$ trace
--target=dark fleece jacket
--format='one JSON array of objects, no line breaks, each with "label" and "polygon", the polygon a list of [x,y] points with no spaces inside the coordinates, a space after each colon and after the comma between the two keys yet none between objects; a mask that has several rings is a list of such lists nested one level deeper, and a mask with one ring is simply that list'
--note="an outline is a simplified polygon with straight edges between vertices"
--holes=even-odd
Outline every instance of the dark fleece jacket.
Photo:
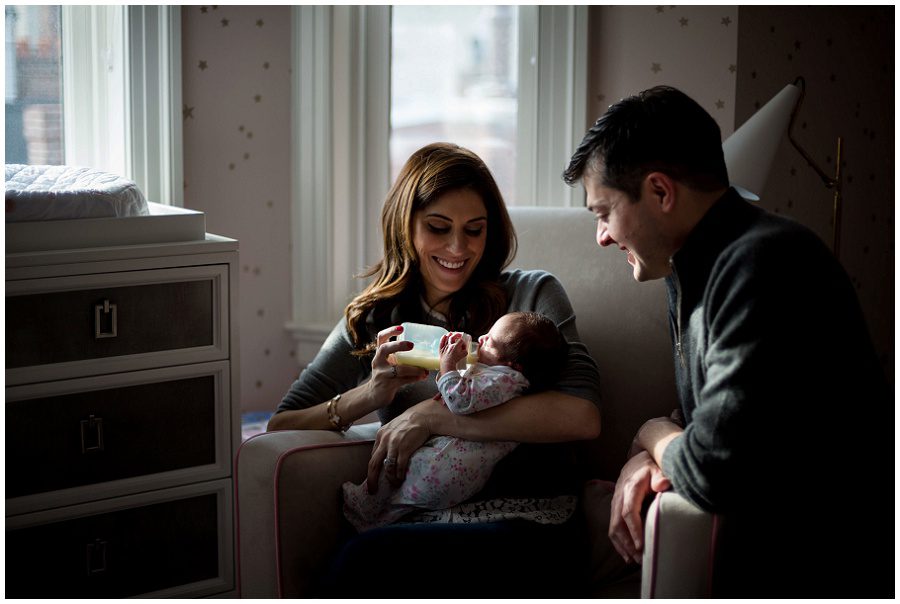
[{"label": "dark fleece jacket", "polygon": [[[729,564],[729,595],[831,595],[863,593],[876,550],[893,561],[893,551],[880,544],[889,528],[858,525],[859,519],[879,509],[893,525],[893,406],[850,278],[818,236],[793,221],[766,212],[729,190],[707,213],[672,260],[673,272],[667,279],[677,385],[687,429],[664,451],[663,468],[675,490],[703,509],[724,514],[732,549],[742,562]],[[866,484],[862,493],[852,485]]]}]

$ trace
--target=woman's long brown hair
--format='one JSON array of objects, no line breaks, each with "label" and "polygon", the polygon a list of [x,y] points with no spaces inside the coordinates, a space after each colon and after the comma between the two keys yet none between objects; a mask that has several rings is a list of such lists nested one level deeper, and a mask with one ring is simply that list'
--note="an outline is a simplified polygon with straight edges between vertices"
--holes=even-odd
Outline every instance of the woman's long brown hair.
[{"label": "woman's long brown hair", "polygon": [[515,233],[499,189],[488,168],[478,156],[467,149],[451,143],[433,143],[417,151],[408,159],[388,194],[382,210],[383,258],[359,277],[366,278],[374,276],[373,281],[344,309],[349,331],[358,355],[375,349],[366,332],[366,318],[372,310],[387,312],[404,300],[414,298],[416,305],[423,289],[418,256],[413,244],[413,221],[416,213],[450,191],[469,189],[479,194],[487,210],[487,236],[484,254],[466,285],[452,296],[447,317],[452,329],[459,329],[465,319],[468,331],[476,335],[485,332],[494,321],[506,312],[508,302],[505,291],[498,283],[499,274],[515,256],[517,243]]}]

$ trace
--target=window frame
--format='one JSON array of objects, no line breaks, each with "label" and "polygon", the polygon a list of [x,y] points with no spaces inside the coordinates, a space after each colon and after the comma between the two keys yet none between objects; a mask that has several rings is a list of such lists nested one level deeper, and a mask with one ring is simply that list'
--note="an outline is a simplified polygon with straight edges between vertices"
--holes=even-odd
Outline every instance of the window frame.
[{"label": "window frame", "polygon": [[[390,184],[389,147],[390,125],[390,42],[391,10],[389,6],[340,6],[297,6],[292,8],[293,103],[292,151],[295,168],[292,172],[292,319],[285,325],[297,342],[296,357],[303,366],[313,358],[345,306],[360,288],[355,275],[381,257],[380,211]],[[517,193],[516,205],[584,206],[583,190],[565,185],[560,176],[587,123],[587,60],[588,6],[519,6],[519,61]]]},{"label": "window frame", "polygon": [[183,167],[181,103],[181,12],[179,6],[85,6],[63,5],[61,9],[63,120],[65,163],[72,165],[85,165],[119,174],[136,182],[149,201],[183,207]]}]

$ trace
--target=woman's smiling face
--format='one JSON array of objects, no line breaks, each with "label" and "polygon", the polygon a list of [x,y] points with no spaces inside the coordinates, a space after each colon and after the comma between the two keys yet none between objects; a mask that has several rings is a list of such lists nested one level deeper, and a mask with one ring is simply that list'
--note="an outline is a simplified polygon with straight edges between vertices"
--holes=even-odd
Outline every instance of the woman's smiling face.
[{"label": "woman's smiling face", "polygon": [[449,305],[447,297],[459,291],[468,281],[481,259],[485,249],[487,237],[487,211],[481,196],[471,189],[458,189],[443,194],[432,203],[414,214],[413,245],[417,253],[425,290],[425,301],[435,310],[445,313]]}]

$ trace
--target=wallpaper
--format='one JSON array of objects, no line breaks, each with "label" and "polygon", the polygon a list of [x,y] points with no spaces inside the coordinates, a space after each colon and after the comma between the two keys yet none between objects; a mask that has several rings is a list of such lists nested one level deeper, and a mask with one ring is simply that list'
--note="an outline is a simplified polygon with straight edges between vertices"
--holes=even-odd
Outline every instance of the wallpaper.
[{"label": "wallpaper", "polygon": [[737,68],[738,6],[604,6],[591,8],[590,36],[589,125],[605,112],[610,105],[625,97],[656,85],[669,85],[680,89],[700,103],[716,120],[725,138],[734,130],[735,88]]},{"label": "wallpaper", "polygon": [[[806,81],[806,91],[792,135],[826,175],[835,176],[838,136],[843,137],[843,197],[840,227],[839,258],[855,286],[874,341],[887,376],[894,382],[895,200],[894,164],[894,6],[774,7],[752,6],[739,8],[740,32],[738,41],[737,126],[748,118],[755,110],[800,75]],[[792,217],[815,231],[831,247],[833,194],[785,136],[760,203],[769,210]]]},{"label": "wallpaper", "polygon": [[283,327],[291,318],[290,206],[291,176],[290,151],[291,8],[287,6],[187,6],[182,9],[183,127],[184,144],[185,206],[206,212],[207,231],[239,240],[240,260],[239,354],[241,391],[239,399],[244,410],[273,410],[299,372],[294,356],[294,342]]}]

